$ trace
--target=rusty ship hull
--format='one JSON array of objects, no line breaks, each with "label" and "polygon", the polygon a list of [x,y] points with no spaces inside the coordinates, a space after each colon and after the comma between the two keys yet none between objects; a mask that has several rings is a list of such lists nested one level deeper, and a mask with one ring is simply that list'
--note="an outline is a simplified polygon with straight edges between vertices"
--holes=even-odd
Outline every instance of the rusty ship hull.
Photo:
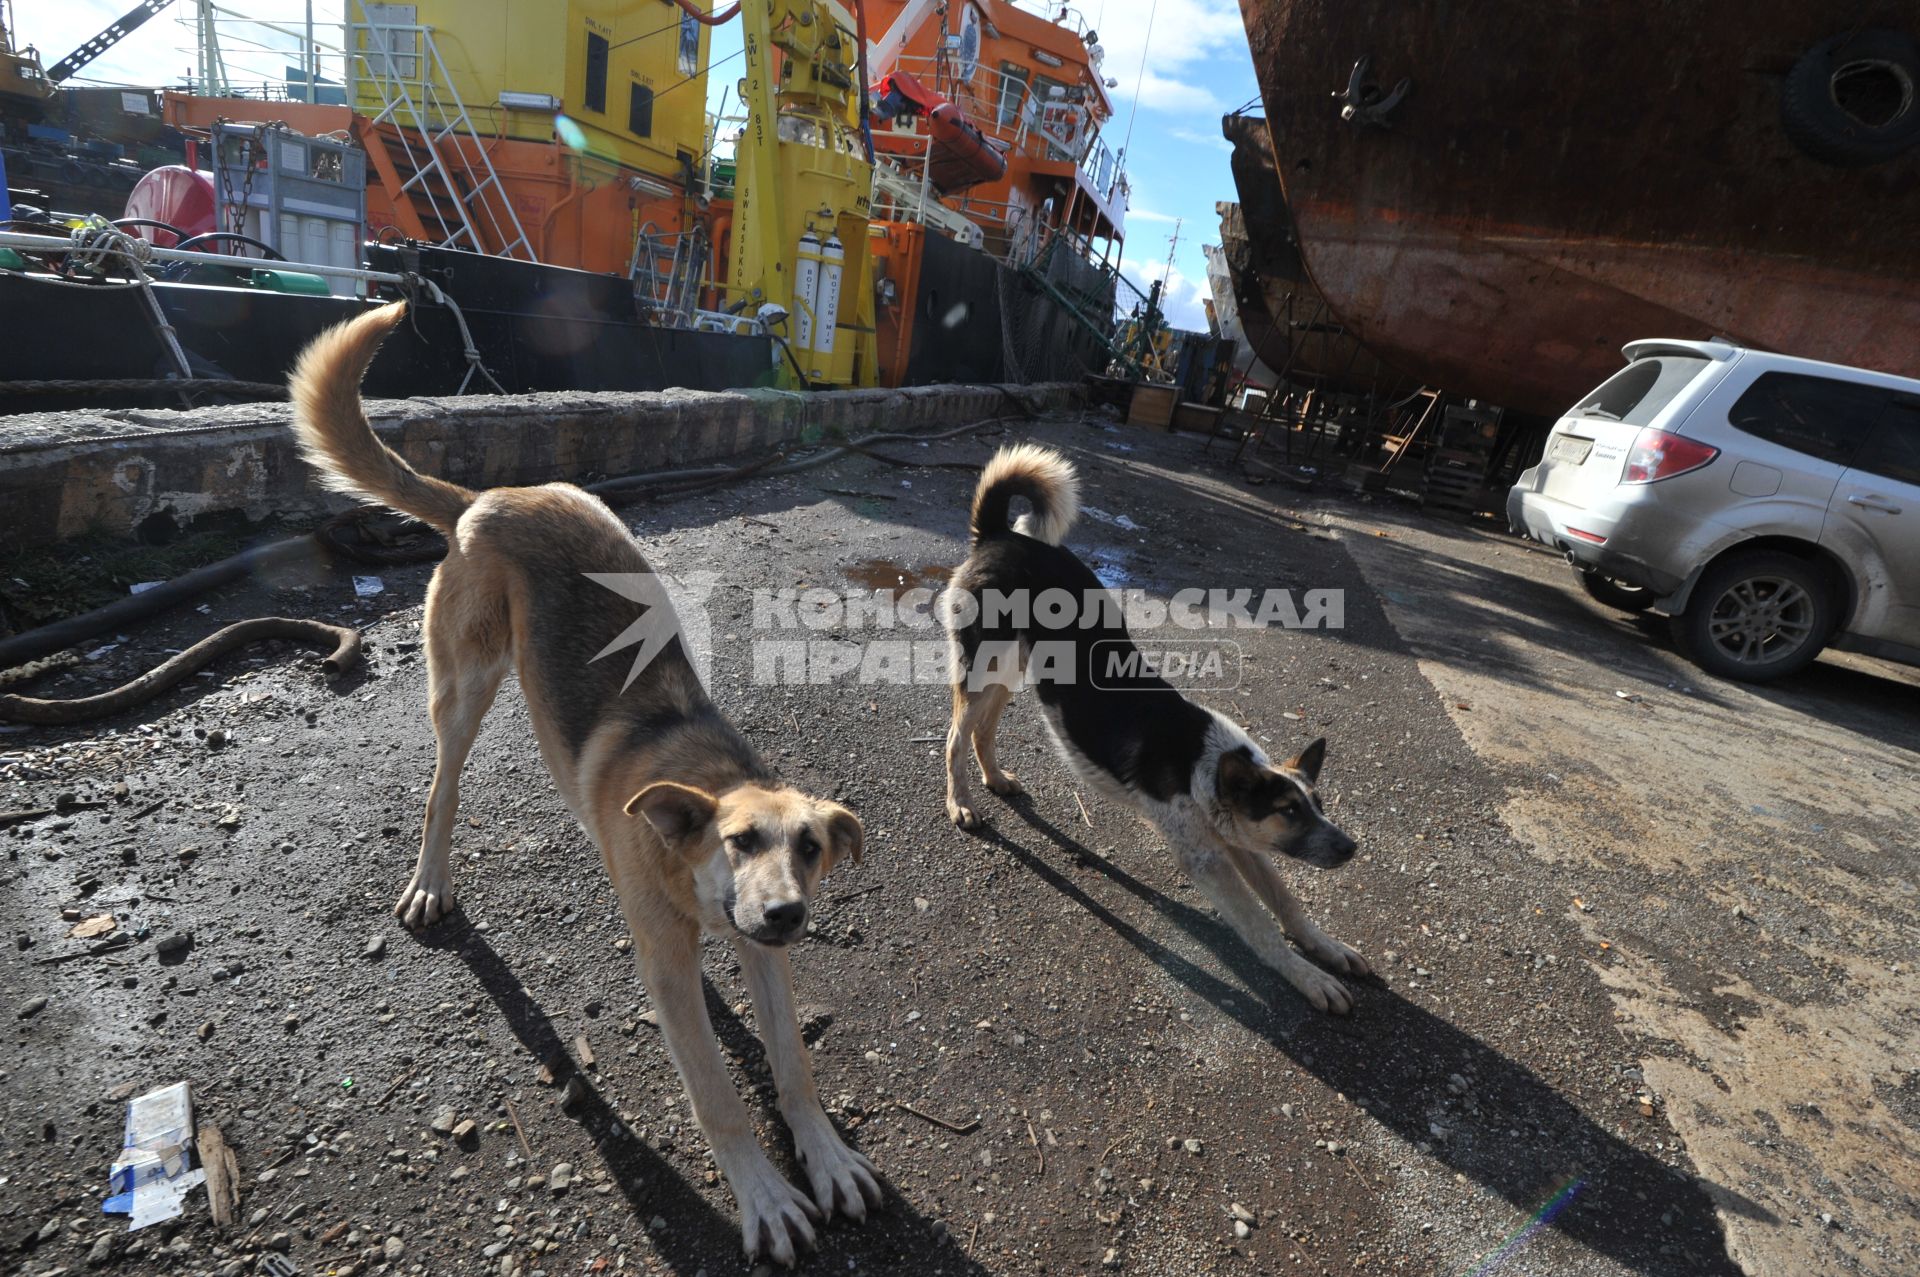
[{"label": "rusty ship hull", "polygon": [[[1382,0],[1241,0],[1288,212],[1304,270],[1341,326],[1387,362],[1424,382],[1531,413],[1554,416],[1620,365],[1619,346],[1634,338],[1727,336],[1746,345],[1920,376],[1920,238],[1920,148],[1865,162],[1816,155],[1784,118],[1783,93],[1824,44],[1866,30],[1901,64],[1899,37],[1920,33],[1920,4],[1913,0],[1816,6],[1785,0],[1675,5],[1665,22],[1619,5],[1386,3]],[[1919,108],[1906,67],[1907,100],[1872,123],[1903,131]]]},{"label": "rusty ship hull", "polygon": [[1230,278],[1240,324],[1254,353],[1281,381],[1348,393],[1385,392],[1403,380],[1338,321],[1308,275],[1275,166],[1265,121],[1261,117],[1235,114],[1223,118],[1223,134],[1233,147],[1231,167],[1240,200],[1218,204],[1222,253]]}]

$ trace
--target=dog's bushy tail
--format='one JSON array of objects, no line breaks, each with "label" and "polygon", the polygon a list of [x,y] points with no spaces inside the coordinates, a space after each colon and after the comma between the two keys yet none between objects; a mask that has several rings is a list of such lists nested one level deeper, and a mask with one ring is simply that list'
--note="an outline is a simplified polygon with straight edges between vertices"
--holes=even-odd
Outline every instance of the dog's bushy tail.
[{"label": "dog's bushy tail", "polygon": [[407,305],[402,301],[377,309],[325,331],[304,350],[290,378],[297,446],[304,459],[320,472],[322,485],[332,490],[374,500],[411,515],[449,534],[476,497],[471,490],[416,472],[405,460],[378,439],[364,415],[359,390],[364,374],[384,338],[403,319]]},{"label": "dog's bushy tail", "polygon": [[1031,444],[1017,444],[1001,449],[984,467],[973,501],[970,525],[974,544],[1008,533],[1011,499],[1024,496],[1033,506],[1031,514],[1023,514],[1012,530],[1058,546],[1078,514],[1078,479],[1072,464],[1057,451]]}]

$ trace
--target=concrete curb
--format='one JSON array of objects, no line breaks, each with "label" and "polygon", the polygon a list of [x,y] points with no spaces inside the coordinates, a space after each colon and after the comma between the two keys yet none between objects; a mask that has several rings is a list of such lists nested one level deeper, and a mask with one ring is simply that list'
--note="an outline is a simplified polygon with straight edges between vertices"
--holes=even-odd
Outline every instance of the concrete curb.
[{"label": "concrete curb", "polygon": [[[515,396],[367,401],[367,411],[377,433],[420,471],[475,488],[595,479],[756,456],[781,445],[886,430],[931,430],[1014,412],[1009,393],[1039,412],[1077,404],[1083,391],[1076,383],[1008,387],[957,385],[794,394],[769,390],[549,393]],[[0,419],[0,553],[52,543],[86,532],[149,538],[212,516],[326,515],[354,503],[320,490],[292,447],[290,404],[228,406],[194,412],[108,410],[26,415]]]}]

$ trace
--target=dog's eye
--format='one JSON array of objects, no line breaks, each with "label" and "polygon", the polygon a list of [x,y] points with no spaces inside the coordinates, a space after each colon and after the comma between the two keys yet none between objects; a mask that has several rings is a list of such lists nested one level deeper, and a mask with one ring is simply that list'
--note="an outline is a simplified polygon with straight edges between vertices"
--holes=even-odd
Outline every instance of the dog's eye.
[{"label": "dog's eye", "polygon": [[729,849],[739,853],[744,854],[752,852],[756,845],[755,833],[751,830],[730,834],[725,837],[725,841]]},{"label": "dog's eye", "polygon": [[795,841],[795,849],[802,858],[809,862],[816,860],[820,853],[820,845],[810,831],[803,831]]}]

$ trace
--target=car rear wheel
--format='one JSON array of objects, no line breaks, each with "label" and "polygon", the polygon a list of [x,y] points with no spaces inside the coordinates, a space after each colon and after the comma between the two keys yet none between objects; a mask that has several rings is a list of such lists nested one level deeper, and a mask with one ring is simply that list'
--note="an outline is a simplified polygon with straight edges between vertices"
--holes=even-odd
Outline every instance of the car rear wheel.
[{"label": "car rear wheel", "polygon": [[1584,590],[1596,601],[1608,607],[1632,613],[1643,612],[1651,606],[1656,596],[1650,589],[1636,587],[1592,571],[1581,571],[1576,574]]},{"label": "car rear wheel", "polygon": [[1787,553],[1758,551],[1729,557],[1710,567],[1695,587],[1685,611],[1672,619],[1675,638],[1688,657],[1712,673],[1738,681],[1765,682],[1794,672],[1813,662],[1825,645],[1834,625],[1833,606],[1826,583],[1815,565]]}]

